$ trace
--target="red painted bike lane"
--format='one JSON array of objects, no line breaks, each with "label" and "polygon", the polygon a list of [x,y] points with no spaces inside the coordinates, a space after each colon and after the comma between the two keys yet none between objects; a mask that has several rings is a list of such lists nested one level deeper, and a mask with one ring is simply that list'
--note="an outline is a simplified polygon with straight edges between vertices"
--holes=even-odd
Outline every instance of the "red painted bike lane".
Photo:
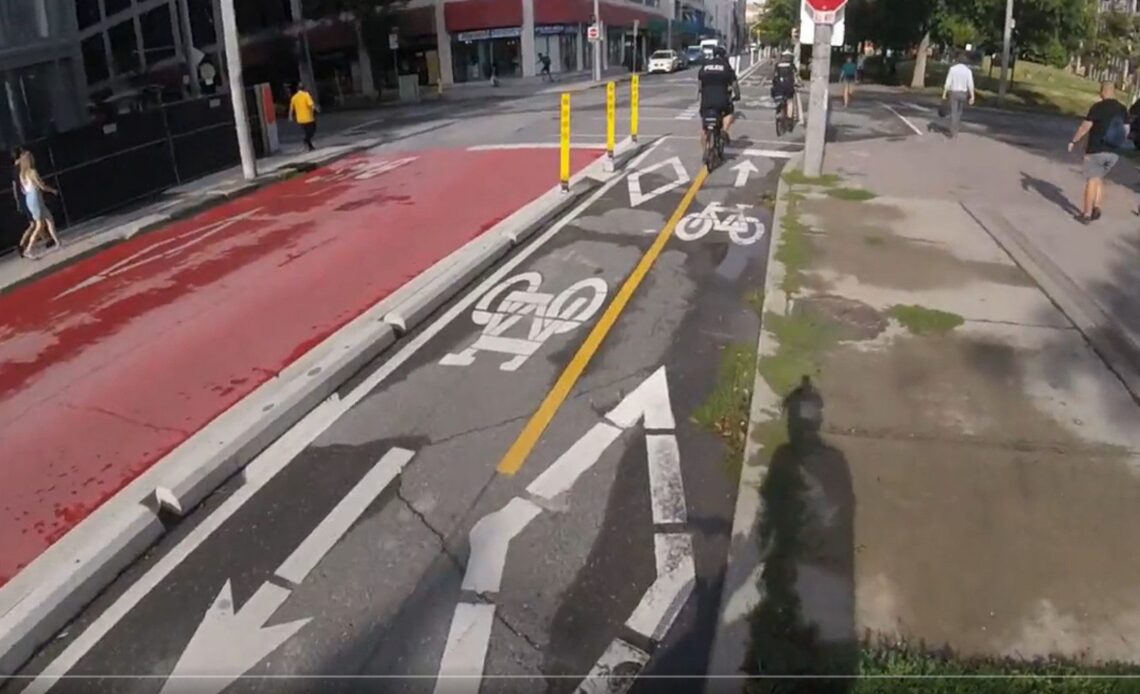
[{"label": "red painted bike lane", "polygon": [[[273,186],[90,257],[0,297],[0,471],[3,491],[0,503],[0,586],[120,489],[209,422],[359,314],[556,184],[558,150],[521,149],[482,151],[427,151],[385,156],[361,155]],[[579,171],[599,153],[575,150],[571,166]]]}]

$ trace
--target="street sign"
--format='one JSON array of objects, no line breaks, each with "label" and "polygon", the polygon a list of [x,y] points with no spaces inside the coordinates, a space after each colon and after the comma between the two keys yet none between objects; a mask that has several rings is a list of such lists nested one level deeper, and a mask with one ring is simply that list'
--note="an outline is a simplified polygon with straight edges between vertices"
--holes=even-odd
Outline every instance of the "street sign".
[{"label": "street sign", "polygon": [[802,0],[800,25],[798,33],[799,42],[803,45],[814,45],[815,29],[817,23],[832,24],[832,35],[831,46],[836,47],[844,46],[845,34],[845,9],[842,4],[829,21],[819,22],[815,11],[809,3],[822,2],[833,2],[833,0]]},{"label": "street sign", "polygon": [[388,38],[389,40],[389,49],[393,51],[398,50],[399,43],[399,39],[398,34],[394,33],[390,33]]},{"label": "street sign", "polygon": [[805,0],[805,6],[809,11],[812,16],[813,22],[819,24],[835,24],[847,0]]},{"label": "street sign", "polygon": [[588,40],[592,42],[598,41],[600,34],[598,26],[596,24],[588,27]]}]

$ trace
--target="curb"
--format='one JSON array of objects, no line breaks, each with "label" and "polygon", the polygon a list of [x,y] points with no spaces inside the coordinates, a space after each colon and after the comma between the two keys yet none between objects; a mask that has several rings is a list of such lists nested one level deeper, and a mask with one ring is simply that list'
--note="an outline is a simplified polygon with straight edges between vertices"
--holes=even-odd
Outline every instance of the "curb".
[{"label": "curb", "polygon": [[[761,599],[759,581],[763,560],[759,544],[758,527],[762,504],[760,489],[767,472],[767,465],[749,465],[763,450],[754,437],[756,426],[779,417],[782,405],[781,397],[773,391],[756,369],[749,421],[723,585],[719,603],[718,619],[710,655],[705,694],[722,694],[742,691],[747,676],[741,672],[750,639],[748,616]],[[767,262],[757,358],[775,353],[779,342],[765,327],[763,317],[771,314],[786,315],[789,300],[781,288],[787,270],[776,257],[782,233],[782,220],[787,211],[790,187],[781,174],[778,186]],[[802,151],[790,159],[782,170],[787,171],[802,166]]]},{"label": "curb", "polygon": [[[296,164],[284,164],[252,181],[243,181],[231,186],[203,192],[199,198],[175,205],[163,212],[143,215],[137,219],[118,226],[115,230],[109,229],[76,236],[70,242],[81,243],[86,239],[98,239],[98,243],[55,264],[47,266],[0,288],[1,295],[61,270],[105,250],[109,247],[130,239],[162,228],[172,223],[245,196],[294,176],[303,169]],[[383,144],[379,139],[371,138],[324,157],[302,163],[304,167],[320,167]],[[65,240],[68,232],[65,228],[60,234]]]},{"label": "curb", "polygon": [[1140,346],[1116,326],[1107,313],[1054,263],[998,212],[969,206],[960,202],[963,209],[991,238],[1037,285],[1046,296],[1080,333],[1105,365],[1119,380],[1135,402],[1140,406],[1140,369],[1133,365],[1140,365]]},{"label": "curb", "polygon": [[[120,491],[0,588],[0,682],[9,677],[169,529],[161,518],[163,511],[179,515],[187,513],[326,398],[337,398],[335,390],[427,318],[498,260],[598,187],[604,154],[573,177],[569,195],[555,187],[437,263],[346,325],[201,429]],[[622,165],[642,147],[632,147],[623,156]]]}]

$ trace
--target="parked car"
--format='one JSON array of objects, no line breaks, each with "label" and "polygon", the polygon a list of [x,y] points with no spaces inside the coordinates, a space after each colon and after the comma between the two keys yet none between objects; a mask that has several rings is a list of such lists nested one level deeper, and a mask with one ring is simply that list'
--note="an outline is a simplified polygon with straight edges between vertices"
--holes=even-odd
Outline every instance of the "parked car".
[{"label": "parked car", "polygon": [[686,48],[685,52],[690,65],[701,65],[703,61],[702,52],[700,46],[693,45]]},{"label": "parked car", "polygon": [[682,70],[689,68],[689,60],[686,52],[682,51],[675,51],[676,54],[680,63],[679,68]]},{"label": "parked car", "polygon": [[660,50],[653,53],[649,58],[648,71],[650,74],[660,72],[671,73],[680,69],[680,59],[675,51],[669,50]]}]

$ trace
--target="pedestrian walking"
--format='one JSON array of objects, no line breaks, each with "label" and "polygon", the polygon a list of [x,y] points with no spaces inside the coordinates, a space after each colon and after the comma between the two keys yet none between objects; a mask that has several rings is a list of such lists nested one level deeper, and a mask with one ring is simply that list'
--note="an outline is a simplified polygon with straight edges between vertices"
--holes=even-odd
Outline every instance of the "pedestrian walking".
[{"label": "pedestrian walking", "polygon": [[840,68],[839,79],[842,89],[842,95],[844,107],[848,107],[854,88],[854,84],[857,74],[857,69],[856,64],[851,56],[848,56],[846,60]]},{"label": "pedestrian walking", "polygon": [[858,56],[856,64],[856,84],[862,84],[865,77],[865,67],[867,56],[865,52],[861,52]]},{"label": "pedestrian walking", "polygon": [[289,112],[289,117],[301,127],[303,134],[306,150],[310,152],[315,150],[312,140],[315,135],[317,126],[316,117],[317,107],[310,93],[300,84],[295,84],[293,88],[293,94],[290,101]]},{"label": "pedestrian walking", "polygon": [[57,190],[49,186],[43,181],[35,167],[34,157],[30,151],[24,151],[19,158],[19,183],[24,196],[25,206],[33,221],[33,227],[25,245],[21,244],[19,251],[23,257],[34,259],[31,250],[40,234],[46,228],[50,238],[47,248],[56,248],[61,245],[56,232],[54,218],[43,198],[43,192],[58,194]]},{"label": "pedestrian walking", "polygon": [[23,147],[16,146],[11,149],[11,187],[15,208],[18,214],[28,218],[28,223],[20,237],[18,248],[22,249],[34,227],[34,221],[28,213],[20,180],[20,160],[23,153]]},{"label": "pedestrian walking", "polygon": [[540,53],[538,57],[541,67],[541,71],[540,76],[546,81],[553,82],[553,78],[551,72],[551,60],[549,55],[542,54]]},{"label": "pedestrian walking", "polygon": [[976,96],[972,70],[965,63],[965,53],[958,53],[954,64],[950,69],[947,75],[942,96],[943,101],[949,99],[950,137],[955,138],[958,134],[965,104],[974,105]]},{"label": "pedestrian walking", "polygon": [[1100,100],[1091,107],[1068,145],[1068,151],[1072,151],[1078,142],[1087,137],[1084,165],[1085,184],[1082,211],[1075,218],[1082,223],[1087,224],[1100,218],[1103,198],[1103,180],[1120,159],[1114,150],[1124,147],[1128,137],[1128,112],[1122,103],[1115,99],[1115,88],[1113,82],[1103,82],[1100,89]]}]

